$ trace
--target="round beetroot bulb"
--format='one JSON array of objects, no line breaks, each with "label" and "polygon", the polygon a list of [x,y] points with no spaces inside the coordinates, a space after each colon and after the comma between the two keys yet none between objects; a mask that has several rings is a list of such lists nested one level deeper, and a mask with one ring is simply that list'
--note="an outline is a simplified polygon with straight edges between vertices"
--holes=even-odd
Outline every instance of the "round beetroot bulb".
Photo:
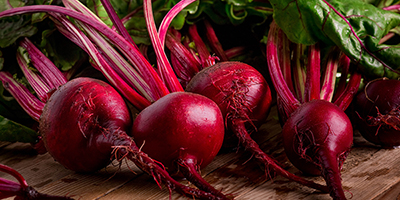
[{"label": "round beetroot bulb", "polygon": [[357,128],[363,137],[370,142],[385,148],[391,148],[400,145],[400,80],[380,79],[369,82],[366,86],[365,89],[359,92],[354,100],[354,108],[356,113],[354,120]]},{"label": "round beetroot bulb", "polygon": [[221,148],[224,136],[224,122],[221,112],[216,104],[211,100],[203,96],[197,94],[186,92],[176,92],[167,95],[161,98],[145,109],[140,112],[133,124],[132,133],[135,140],[149,156],[158,160],[171,172],[177,172],[177,159],[181,159],[188,156],[196,160],[200,167],[203,168],[209,164],[214,158]]}]

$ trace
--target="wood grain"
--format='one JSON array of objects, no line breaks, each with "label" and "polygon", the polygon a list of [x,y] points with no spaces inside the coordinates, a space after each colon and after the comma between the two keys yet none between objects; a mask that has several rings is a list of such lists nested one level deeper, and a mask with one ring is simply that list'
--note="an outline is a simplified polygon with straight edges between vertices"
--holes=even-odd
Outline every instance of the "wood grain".
[{"label": "wood grain", "polygon": [[[144,173],[130,162],[123,162],[120,167],[116,162],[95,173],[89,174],[79,174],[66,169],[51,158],[50,154],[37,155],[29,144],[0,142],[0,163],[13,167],[23,175],[29,184],[41,192],[56,195],[68,195],[80,200],[99,199],[103,200],[114,199],[123,200],[133,199],[137,200],[154,199],[187,199],[174,192],[170,193],[165,187],[159,188],[154,180],[148,175]],[[238,146],[234,141],[229,148],[224,148],[211,164],[201,171],[203,175],[211,184],[225,193],[234,195],[239,200],[278,199],[295,199],[318,200],[331,199],[329,195],[288,181],[281,177],[274,177],[262,166],[255,162],[251,155]],[[400,187],[400,149],[381,149],[365,141],[356,130],[353,148],[342,168],[342,182],[348,198],[354,200],[372,200],[399,199]],[[303,175],[295,168],[288,161],[282,147],[281,128],[278,121],[276,106],[271,111],[267,121],[258,132],[252,133],[253,137],[264,151],[271,155],[285,168],[295,174],[320,183],[325,183],[321,177],[311,177]],[[1,173],[0,177],[12,180],[11,176]],[[185,184],[189,184],[185,181],[181,180]]]}]

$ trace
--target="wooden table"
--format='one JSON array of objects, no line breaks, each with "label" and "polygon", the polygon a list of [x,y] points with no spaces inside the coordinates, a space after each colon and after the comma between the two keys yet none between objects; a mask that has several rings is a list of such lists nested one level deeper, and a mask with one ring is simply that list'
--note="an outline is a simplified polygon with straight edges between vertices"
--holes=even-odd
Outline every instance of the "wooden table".
[{"label": "wooden table", "polygon": [[[41,192],[56,195],[68,195],[80,200],[95,199],[105,200],[110,199],[124,200],[129,199],[170,199],[169,191],[164,187],[160,189],[151,177],[140,170],[132,163],[123,162],[121,168],[115,163],[100,171],[92,174],[79,174],[66,169],[51,158],[50,154],[37,155],[29,144],[0,142],[0,163],[13,167],[23,175],[29,184]],[[202,170],[205,179],[218,189],[222,189],[225,194],[233,194],[238,199],[317,199],[321,200],[331,199],[329,195],[307,188],[278,176],[271,180],[269,176],[265,174],[265,168],[253,160],[250,155],[241,148],[236,151],[222,151],[209,166]],[[372,200],[400,199],[400,149],[380,149],[367,142],[355,132],[354,146],[345,163],[342,170],[343,187],[346,191],[346,196],[354,200]],[[261,128],[259,132],[251,134],[266,153],[273,156],[284,167],[291,172],[317,182],[324,183],[322,177],[312,177],[304,176],[289,163],[283,150],[280,134],[281,128],[278,122],[276,106],[271,111],[267,121]],[[187,199],[173,192],[172,199]],[[11,176],[0,172],[0,177],[14,180]]]}]

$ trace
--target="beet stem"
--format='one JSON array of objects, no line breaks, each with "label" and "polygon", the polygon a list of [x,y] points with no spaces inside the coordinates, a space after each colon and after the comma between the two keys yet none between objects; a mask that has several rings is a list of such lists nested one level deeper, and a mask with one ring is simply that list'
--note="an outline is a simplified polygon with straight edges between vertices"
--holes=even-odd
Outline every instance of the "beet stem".
[{"label": "beet stem", "polygon": [[333,99],[332,103],[333,102],[341,95],[346,86],[349,71],[350,63],[350,58],[346,56],[343,52],[339,53],[341,54],[339,60],[338,68],[341,69],[341,76],[337,85],[335,89],[336,90]]},{"label": "beet stem", "polygon": [[353,99],[357,93],[362,79],[362,74],[360,73],[356,70],[354,70],[351,75],[349,81],[346,86],[346,87],[334,103],[335,104],[343,110],[346,110],[347,108],[351,103]]},{"label": "beet stem", "polygon": [[175,17],[177,15],[186,7],[195,1],[196,0],[181,0],[174,6],[171,8],[165,16],[160,24],[158,31],[158,33],[160,40],[162,48],[164,48],[165,39],[168,31],[168,29],[172,21]]},{"label": "beet stem", "polygon": [[279,62],[278,52],[277,41],[279,34],[283,34],[283,32],[279,30],[279,28],[274,21],[270,25],[270,30],[268,35],[267,50],[266,49],[267,55],[266,53],[267,58],[269,71],[272,78],[272,81],[278,94],[281,98],[283,105],[285,111],[287,111],[287,116],[289,116],[300,106],[300,102],[298,101],[290,90],[283,76]]},{"label": "beet stem", "polygon": [[[301,59],[303,54],[304,45],[300,44],[294,44],[295,47],[293,53],[293,58],[292,65],[293,73],[295,92],[293,93],[301,103],[305,103],[304,92],[304,87],[306,79],[306,71],[303,67],[301,63]],[[288,40],[287,36],[282,34],[284,36],[285,40]]]},{"label": "beet stem", "polygon": [[31,116],[34,120],[39,121],[40,116],[42,113],[43,108],[45,104],[45,103],[42,102],[31,93],[28,89],[28,88],[14,80],[11,74],[8,72],[1,71],[0,74],[0,81],[2,82],[3,86],[17,101],[21,106],[26,113]]},{"label": "beet stem", "polygon": [[146,22],[146,26],[156,55],[158,68],[159,72],[164,83],[168,88],[170,92],[184,91],[184,90],[175,74],[171,65],[164,51],[164,46],[159,37],[156,26],[154,20],[153,12],[152,7],[152,0],[144,0],[143,3],[144,13]]},{"label": "beet stem", "polygon": [[321,88],[321,99],[331,102],[333,97],[335,86],[337,70],[339,65],[337,64],[340,62],[339,57],[340,53],[335,49],[337,49],[335,46],[329,54],[326,62],[326,66],[324,75],[323,80],[324,78]]},{"label": "beet stem", "polygon": [[190,38],[194,41],[195,46],[201,60],[201,65],[202,69],[213,65],[215,64],[215,58],[212,56],[211,56],[209,51],[208,50],[206,45],[200,36],[198,32],[198,29],[196,24],[193,24],[189,26],[188,30]]},{"label": "beet stem", "polygon": [[319,46],[320,45],[316,44],[314,45],[310,45],[309,48],[308,62],[306,75],[305,92],[305,102],[307,102],[316,99],[320,99],[320,75],[321,77],[320,68],[320,51]]},{"label": "beet stem", "polygon": [[206,36],[209,42],[210,46],[220,59],[220,61],[229,61],[229,59],[224,50],[211,24],[208,20],[204,20],[204,24],[206,29]]},{"label": "beet stem", "polygon": [[121,20],[118,16],[116,12],[112,6],[109,0],[100,0],[114,25],[120,34],[124,37],[126,41],[130,42],[134,47],[138,49],[137,45],[135,43],[132,38],[129,34],[127,30],[123,24]]}]

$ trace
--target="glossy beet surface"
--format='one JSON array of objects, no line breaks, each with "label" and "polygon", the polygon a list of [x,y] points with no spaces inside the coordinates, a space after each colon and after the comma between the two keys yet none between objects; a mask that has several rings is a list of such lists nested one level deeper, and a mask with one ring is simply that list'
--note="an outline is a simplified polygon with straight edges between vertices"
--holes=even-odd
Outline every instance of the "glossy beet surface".
[{"label": "glossy beet surface", "polygon": [[229,62],[222,62],[218,63],[213,66],[205,68],[195,76],[192,79],[186,87],[186,91],[197,93],[209,97],[218,104],[225,118],[228,119],[228,123],[232,122],[232,120],[239,119],[245,122],[249,125],[257,127],[264,122],[268,115],[272,100],[270,88],[262,75],[254,68],[244,63],[231,61]]},{"label": "glossy beet surface", "polygon": [[313,100],[302,105],[291,115],[283,127],[282,133],[283,133],[285,151],[290,161],[298,168],[302,171],[310,174],[319,175],[321,174],[321,163],[318,163],[320,155],[317,151],[326,151],[336,158],[342,155],[350,149],[353,140],[352,127],[350,120],[343,111],[333,104],[329,102],[321,100]]},{"label": "glossy beet surface", "polygon": [[365,89],[359,92],[354,100],[354,108],[356,112],[354,118],[357,128],[365,139],[375,144],[380,145],[386,148],[390,148],[400,145],[400,80],[379,79],[370,82],[366,85]]},{"label": "glossy beet surface", "polygon": [[138,115],[133,124],[132,133],[135,140],[140,147],[142,144],[142,150],[151,157],[158,160],[166,166],[170,172],[177,172],[177,159],[194,159],[197,164],[202,168],[209,164],[217,154],[221,147],[224,136],[224,122],[221,112],[216,104],[211,100],[201,95],[185,92],[176,92],[167,95],[161,98],[145,109]]},{"label": "glossy beet surface", "polygon": [[293,165],[303,172],[315,175],[322,175],[330,189],[331,196],[335,199],[346,199],[341,183],[340,169],[350,150],[353,140],[353,130],[350,120],[344,112],[337,106],[329,102],[322,100],[312,100],[301,105],[298,109],[293,112],[284,125],[282,130],[284,147],[287,156]]},{"label": "glossy beet surface", "polygon": [[204,69],[194,76],[186,87],[186,91],[198,93],[208,97],[217,103],[221,110],[225,119],[226,126],[235,136],[243,147],[253,155],[259,162],[264,164],[266,172],[274,172],[291,180],[310,187],[325,191],[325,187],[306,180],[288,172],[277,164],[275,160],[265,153],[251,137],[249,131],[257,131],[258,127],[264,122],[268,115],[271,106],[272,100],[271,92],[267,82],[264,78],[256,69],[251,66],[241,62],[228,61],[218,63]]},{"label": "glossy beet surface", "polygon": [[129,111],[123,99],[116,90],[104,82],[99,80],[88,78],[76,78],[59,87],[51,96],[44,108],[40,120],[40,125],[39,130],[43,138],[44,143],[48,151],[53,157],[57,161],[67,168],[79,172],[91,172],[100,169],[110,163],[111,159],[112,145],[114,145],[112,134],[116,132],[129,129],[131,123],[131,119]]}]

